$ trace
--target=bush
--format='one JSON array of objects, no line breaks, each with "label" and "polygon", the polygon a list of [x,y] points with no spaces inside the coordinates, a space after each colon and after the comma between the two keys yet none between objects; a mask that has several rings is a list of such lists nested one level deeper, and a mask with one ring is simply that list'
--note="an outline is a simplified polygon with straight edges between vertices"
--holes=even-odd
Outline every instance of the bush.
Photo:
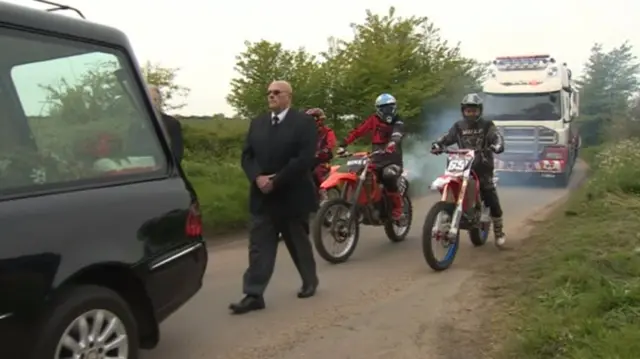
[{"label": "bush", "polygon": [[240,120],[209,120],[205,121],[187,120],[183,122],[183,132],[185,143],[185,157],[182,165],[198,194],[204,219],[204,223],[207,233],[211,234],[244,228],[248,218],[248,183],[240,164],[241,150],[249,122]]},{"label": "bush", "polygon": [[592,175],[584,187],[572,196],[563,213],[559,211],[526,242],[517,262],[502,271],[510,273],[507,279],[511,310],[515,315],[509,319],[509,328],[512,333],[500,356],[507,358],[573,358],[577,359],[604,358],[636,359],[640,350],[640,278],[640,222],[636,219],[640,210],[640,165],[640,141],[626,140],[615,144],[607,144],[588,153]]},{"label": "bush", "polygon": [[640,142],[637,140],[630,139],[601,147],[600,151],[596,152],[591,161],[592,168],[598,174],[589,181],[588,187],[594,196],[603,196],[607,193],[626,194],[640,195]]}]

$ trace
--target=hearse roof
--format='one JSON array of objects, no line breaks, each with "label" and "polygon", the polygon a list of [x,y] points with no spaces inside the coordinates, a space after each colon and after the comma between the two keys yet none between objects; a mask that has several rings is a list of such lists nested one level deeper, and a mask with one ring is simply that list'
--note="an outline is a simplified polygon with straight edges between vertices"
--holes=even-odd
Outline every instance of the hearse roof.
[{"label": "hearse roof", "polygon": [[77,38],[86,41],[102,43],[106,45],[119,45],[129,48],[129,43],[127,38],[123,32],[111,27],[91,22],[84,19],[76,18],[49,12],[44,10],[31,8],[0,1],[0,22],[3,26],[25,28],[41,31],[60,34],[66,37]]}]

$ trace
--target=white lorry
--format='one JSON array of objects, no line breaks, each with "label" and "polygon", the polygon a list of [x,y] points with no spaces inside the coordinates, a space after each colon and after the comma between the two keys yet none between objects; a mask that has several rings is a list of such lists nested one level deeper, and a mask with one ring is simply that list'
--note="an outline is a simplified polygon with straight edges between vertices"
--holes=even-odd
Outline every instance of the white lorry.
[{"label": "white lorry", "polygon": [[581,140],[573,120],[578,116],[579,94],[571,78],[571,72],[564,63],[559,63],[549,55],[529,55],[525,56],[509,56],[497,57],[492,63],[487,78],[483,84],[484,110],[484,118],[493,121],[505,138],[505,152],[495,158],[495,169],[497,173],[504,172],[521,173],[553,178],[558,185],[566,186],[569,182],[573,167],[578,155]]}]

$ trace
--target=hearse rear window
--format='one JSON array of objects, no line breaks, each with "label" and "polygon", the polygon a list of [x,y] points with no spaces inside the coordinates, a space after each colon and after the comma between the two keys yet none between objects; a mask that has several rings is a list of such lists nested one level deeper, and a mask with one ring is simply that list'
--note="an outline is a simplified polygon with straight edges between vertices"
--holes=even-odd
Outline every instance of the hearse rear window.
[{"label": "hearse rear window", "polygon": [[124,54],[110,48],[0,28],[0,48],[4,49],[0,61],[0,106],[6,110],[0,116],[0,195],[86,183],[107,182],[146,177],[153,173],[163,173],[166,169],[166,160],[142,97],[141,89],[134,80],[132,71]]}]

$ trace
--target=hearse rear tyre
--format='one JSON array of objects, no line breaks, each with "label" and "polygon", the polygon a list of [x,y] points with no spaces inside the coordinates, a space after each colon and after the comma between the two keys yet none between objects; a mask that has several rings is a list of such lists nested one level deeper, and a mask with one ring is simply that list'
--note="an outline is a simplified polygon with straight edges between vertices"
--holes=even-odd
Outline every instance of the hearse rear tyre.
[{"label": "hearse rear tyre", "polygon": [[115,292],[107,288],[92,285],[71,288],[57,297],[45,312],[37,328],[38,332],[37,339],[30,359],[57,359],[78,357],[83,358],[90,358],[115,357],[126,359],[139,359],[139,335],[136,320],[129,305]]}]

